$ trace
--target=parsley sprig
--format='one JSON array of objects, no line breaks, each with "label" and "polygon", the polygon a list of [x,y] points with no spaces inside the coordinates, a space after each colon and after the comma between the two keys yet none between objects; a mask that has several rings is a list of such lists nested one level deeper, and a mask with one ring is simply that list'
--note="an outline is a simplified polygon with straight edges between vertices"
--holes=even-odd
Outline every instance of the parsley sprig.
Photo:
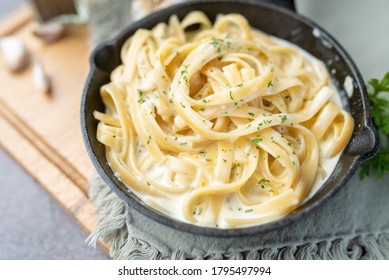
[{"label": "parsley sprig", "polygon": [[388,71],[380,82],[378,79],[371,79],[368,84],[368,95],[371,105],[372,118],[374,126],[378,129],[381,142],[379,150],[377,154],[373,158],[362,164],[360,170],[359,177],[361,180],[370,175],[370,169],[375,170],[378,180],[381,180],[384,176],[385,172],[389,172],[389,98],[388,94],[384,94],[389,92],[389,73]]}]

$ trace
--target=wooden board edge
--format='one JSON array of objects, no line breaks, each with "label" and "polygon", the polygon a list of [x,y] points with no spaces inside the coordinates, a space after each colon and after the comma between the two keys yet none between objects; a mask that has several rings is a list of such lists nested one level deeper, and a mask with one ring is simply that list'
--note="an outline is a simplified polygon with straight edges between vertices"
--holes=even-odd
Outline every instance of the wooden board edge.
[{"label": "wooden board edge", "polygon": [[5,104],[0,97],[0,108],[1,114],[5,120],[11,124],[18,133],[26,139],[44,156],[53,164],[57,166],[67,177],[73,181],[75,185],[79,187],[86,195],[87,192],[87,178],[82,174],[65,158],[61,155],[46,141],[41,137],[27,124],[21,120],[15,112],[11,109],[5,105]]},{"label": "wooden board edge", "polygon": [[[93,204],[88,198],[60,169],[41,154],[39,150],[35,147],[26,139],[0,114],[0,141],[0,145],[30,176],[36,180],[43,189],[51,196],[53,200],[63,208],[65,212],[77,222],[84,232],[88,235],[95,229],[97,224],[93,209]],[[99,247],[109,256],[109,246],[101,242],[98,242]]]}]

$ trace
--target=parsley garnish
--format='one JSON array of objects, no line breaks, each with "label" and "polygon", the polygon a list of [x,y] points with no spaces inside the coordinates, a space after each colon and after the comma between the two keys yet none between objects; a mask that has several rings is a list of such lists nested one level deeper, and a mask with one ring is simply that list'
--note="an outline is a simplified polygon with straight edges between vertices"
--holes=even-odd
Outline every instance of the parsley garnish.
[{"label": "parsley garnish", "polygon": [[250,141],[254,144],[257,144],[262,141],[262,138],[255,138]]},{"label": "parsley garnish", "polygon": [[183,65],[184,70],[181,71],[181,76],[183,76],[188,73],[187,69],[189,65]]},{"label": "parsley garnish", "polygon": [[272,87],[273,85],[272,81],[270,81],[267,86],[268,87]]},{"label": "parsley garnish", "polygon": [[196,206],[193,211],[193,215],[198,215],[200,212],[198,208]]},{"label": "parsley garnish", "polygon": [[139,96],[138,103],[144,103],[145,102],[142,97],[143,95],[143,91],[139,89],[137,89],[137,92]]},{"label": "parsley garnish", "polygon": [[371,105],[372,118],[374,126],[378,129],[381,144],[378,153],[373,158],[362,164],[359,175],[359,179],[361,180],[370,175],[370,169],[375,170],[378,180],[383,179],[385,172],[389,172],[389,104],[388,93],[383,97],[383,92],[389,93],[389,73],[388,71],[380,82],[378,79],[371,79],[368,83],[368,95]]},{"label": "parsley garnish", "polygon": [[279,115],[279,116],[281,119],[281,123],[283,123],[287,120],[287,116],[285,115]]},{"label": "parsley garnish", "polygon": [[221,47],[224,42],[222,39],[214,38],[213,37],[210,43],[216,50],[217,48],[217,52],[220,53],[221,51]]},{"label": "parsley garnish", "polygon": [[231,100],[234,100],[233,96],[232,98],[232,93],[233,92],[229,91],[229,95]]},{"label": "parsley garnish", "polygon": [[252,112],[248,112],[249,115],[253,117],[254,117],[254,113]]},{"label": "parsley garnish", "polygon": [[266,188],[270,187],[270,181],[264,178],[262,178],[262,179],[258,181],[258,185],[259,185],[263,188],[267,187]]}]

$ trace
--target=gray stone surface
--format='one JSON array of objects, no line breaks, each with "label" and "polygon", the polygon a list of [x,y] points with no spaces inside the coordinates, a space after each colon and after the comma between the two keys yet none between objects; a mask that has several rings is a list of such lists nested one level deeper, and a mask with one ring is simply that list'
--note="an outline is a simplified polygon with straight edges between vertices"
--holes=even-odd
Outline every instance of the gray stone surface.
[{"label": "gray stone surface", "polygon": [[[33,180],[5,151],[0,147],[0,259],[107,259],[107,257],[99,248],[95,249],[88,246],[84,241],[87,237],[77,224],[49,197],[47,193],[36,184]],[[24,1],[20,0],[1,0],[0,5],[0,19],[4,18],[17,7],[21,5]]]},{"label": "gray stone surface", "polygon": [[106,259],[107,257],[99,248],[95,249],[91,248],[84,242],[86,235],[80,228],[48,195],[45,191],[38,186],[28,174],[12,159],[0,148],[0,211],[1,215],[0,222],[0,259]]}]

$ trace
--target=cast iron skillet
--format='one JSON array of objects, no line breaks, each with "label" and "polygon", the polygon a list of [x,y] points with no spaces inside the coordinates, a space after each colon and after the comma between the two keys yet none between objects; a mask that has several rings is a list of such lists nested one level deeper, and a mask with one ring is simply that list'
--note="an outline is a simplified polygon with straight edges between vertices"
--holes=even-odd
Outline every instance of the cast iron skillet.
[{"label": "cast iron skillet", "polygon": [[[81,122],[82,132],[87,151],[98,173],[109,186],[127,203],[141,213],[156,221],[176,229],[196,234],[218,237],[231,237],[255,234],[285,226],[301,219],[321,203],[329,198],[347,182],[357,169],[361,162],[373,156],[378,149],[379,139],[371,122],[369,104],[363,80],[358,70],[347,53],[333,37],[316,24],[302,16],[295,13],[293,0],[275,0],[272,4],[262,1],[245,0],[227,1],[217,1],[212,0],[182,3],[154,13],[131,25],[125,29],[115,38],[98,46],[93,52],[90,58],[90,70],[83,93],[81,107]],[[127,190],[126,186],[115,178],[114,174],[108,165],[105,153],[105,147],[96,140],[97,121],[92,116],[93,111],[103,111],[104,107],[99,94],[100,87],[109,81],[110,72],[121,63],[119,57],[120,49],[126,39],[130,36],[139,28],[149,29],[161,22],[167,22],[171,14],[177,14],[180,19],[192,10],[200,10],[206,13],[212,21],[221,13],[239,13],[245,16],[254,27],[298,45],[326,63],[328,69],[332,71],[335,83],[342,95],[342,101],[355,119],[355,128],[350,141],[342,154],[334,172],[319,191],[310,200],[288,215],[278,220],[261,225],[244,228],[224,229],[200,227],[175,220],[147,206],[138,198]],[[344,78],[349,75],[353,80],[353,97],[348,98],[343,87]],[[319,30],[320,38],[314,36]]]}]

